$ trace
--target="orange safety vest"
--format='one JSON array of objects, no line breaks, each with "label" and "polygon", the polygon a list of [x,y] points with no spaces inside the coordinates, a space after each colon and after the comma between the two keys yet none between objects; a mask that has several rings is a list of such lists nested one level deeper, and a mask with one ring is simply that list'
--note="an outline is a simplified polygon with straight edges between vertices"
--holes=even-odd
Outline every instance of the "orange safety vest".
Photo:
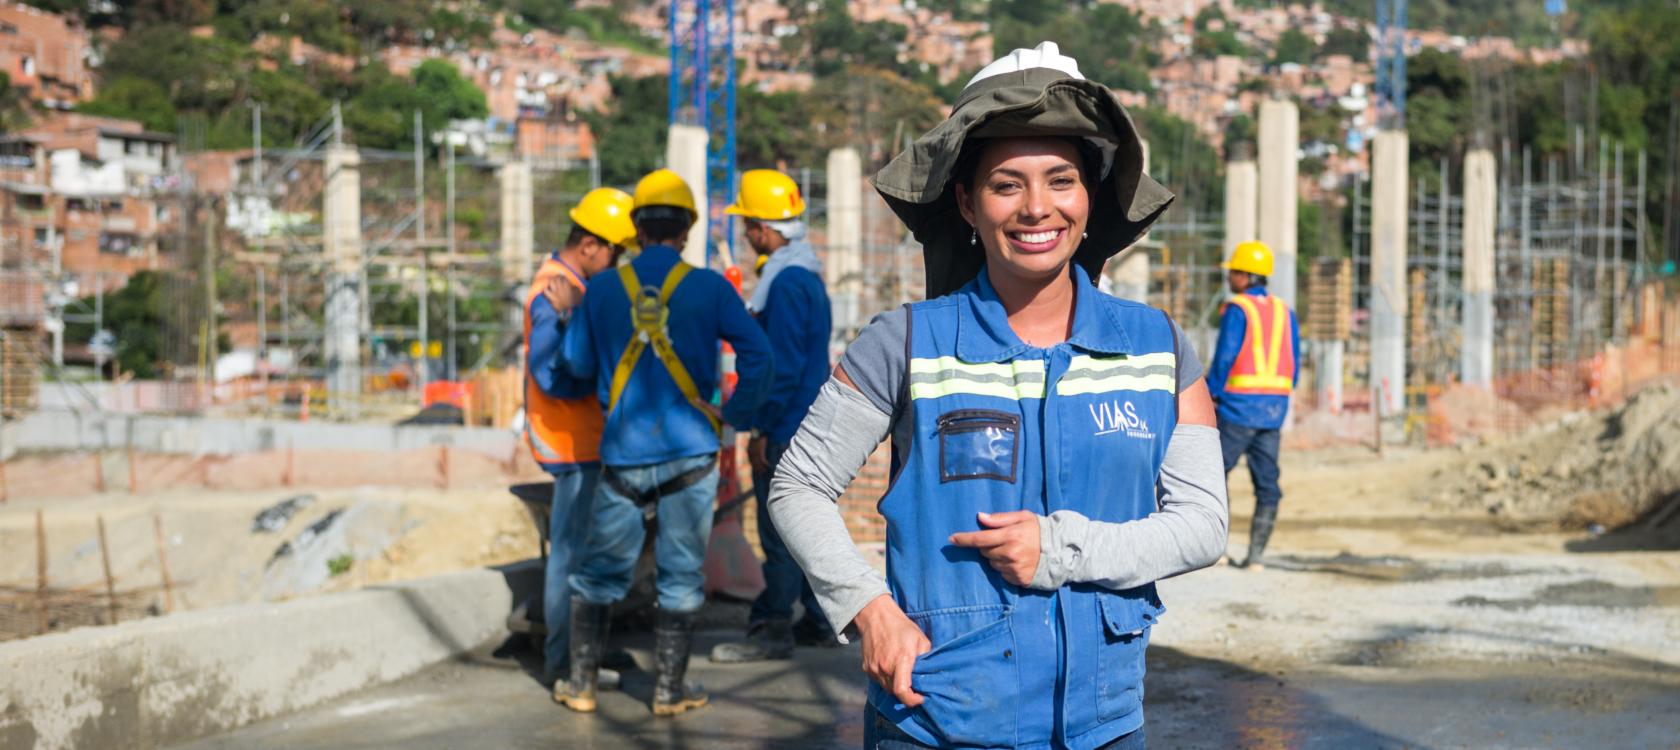
[{"label": "orange safety vest", "polygon": [[[536,461],[543,464],[566,464],[598,461],[604,416],[597,397],[594,393],[574,399],[557,399],[542,391],[528,371],[525,378],[526,440]],[[529,307],[554,276],[563,275],[581,291],[585,285],[583,280],[555,258],[549,257],[541,265],[525,298],[524,341],[529,352],[532,322]]]},{"label": "orange safety vest", "polygon": [[1288,305],[1276,296],[1259,297],[1240,293],[1229,302],[1238,306],[1246,316],[1247,330],[1243,342],[1227,378],[1225,389],[1226,393],[1264,395],[1289,395],[1293,389],[1296,361],[1290,330],[1291,320]]}]

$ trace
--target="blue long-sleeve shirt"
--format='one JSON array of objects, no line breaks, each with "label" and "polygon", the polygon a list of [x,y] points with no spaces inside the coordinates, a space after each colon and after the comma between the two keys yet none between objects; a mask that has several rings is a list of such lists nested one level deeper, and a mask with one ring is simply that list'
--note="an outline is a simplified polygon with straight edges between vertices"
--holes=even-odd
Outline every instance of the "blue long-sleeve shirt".
[{"label": "blue long-sleeve shirt", "polygon": [[[1218,338],[1206,381],[1220,421],[1258,429],[1276,429],[1282,426],[1288,411],[1289,397],[1282,395],[1236,394],[1225,392],[1226,382],[1247,334],[1247,316],[1237,304],[1226,304],[1222,313]],[[1289,332],[1292,349],[1296,354],[1297,366],[1292,374],[1292,383],[1298,385],[1300,348],[1298,327],[1294,311],[1290,309]],[[1268,296],[1264,286],[1253,286],[1243,293],[1262,298]]]},{"label": "blue long-sleeve shirt", "polygon": [[765,432],[772,442],[789,443],[831,371],[828,355],[828,344],[832,323],[831,305],[822,279],[808,268],[789,265],[772,278],[765,309],[757,315],[757,321],[767,335],[773,352],[774,368],[771,389],[752,426]]},{"label": "blue long-sleeve shirt", "polygon": [[562,356],[562,347],[567,326],[566,322],[544,294],[535,294],[526,311],[531,323],[530,335],[527,344],[527,371],[542,391],[552,397],[562,399],[577,398],[588,394],[594,384],[593,380],[573,377]]},{"label": "blue long-sleeve shirt", "polygon": [[[724,420],[737,428],[747,428],[771,384],[772,360],[769,340],[747,312],[737,292],[719,273],[697,268],[684,279],[669,301],[667,328],[672,345],[703,398],[715,392],[719,377],[719,339],[729,342],[735,350],[736,390],[723,409]],[[716,452],[720,443],[706,416],[687,401],[650,347],[638,360],[617,406],[608,413],[601,445],[602,462],[610,467],[647,465]],[[566,363],[573,377],[593,378],[603,407],[608,403],[614,370],[634,331],[628,294],[612,271],[590,285],[567,330],[563,346]],[[670,246],[650,245],[630,263],[642,285],[658,288],[681,256]]]}]

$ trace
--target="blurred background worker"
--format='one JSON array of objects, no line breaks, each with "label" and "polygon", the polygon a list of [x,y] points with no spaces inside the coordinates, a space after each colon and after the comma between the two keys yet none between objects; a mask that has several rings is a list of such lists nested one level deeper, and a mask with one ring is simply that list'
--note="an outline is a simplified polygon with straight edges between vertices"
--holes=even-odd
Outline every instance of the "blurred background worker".
[{"label": "blurred background worker", "polygon": [[599,468],[599,446],[603,417],[598,400],[587,384],[572,378],[560,354],[566,324],[574,307],[582,300],[587,279],[614,266],[626,243],[634,239],[635,229],[631,222],[632,196],[614,188],[600,188],[587,193],[569,214],[573,224],[563,248],[543,260],[525,298],[524,333],[527,355],[525,398],[526,440],[536,461],[554,478],[549,534],[550,544],[543,595],[543,615],[547,630],[544,645],[545,679],[558,681],[569,651],[570,595],[566,582],[585,542]]},{"label": "blurred background worker", "polygon": [[[769,342],[746,310],[732,285],[717,273],[683,264],[679,253],[697,216],[691,188],[673,171],[662,169],[645,176],[634,190],[632,217],[642,250],[634,260],[619,267],[616,279],[590,285],[564,342],[565,358],[573,376],[593,379],[606,416],[601,445],[602,474],[587,549],[570,584],[578,601],[572,614],[570,680],[556,687],[555,699],[576,711],[593,712],[600,657],[606,641],[609,607],[626,596],[644,539],[644,512],[656,511],[655,561],[659,613],[655,629],[657,674],[652,706],[654,715],[673,715],[707,704],[707,695],[683,681],[692,644],[695,614],[703,602],[703,564],[710,533],[718,483],[717,458],[722,421],[744,429],[756,414],[770,385],[772,363]],[[707,399],[719,385],[719,340],[733,345],[738,385],[721,413]]]},{"label": "blurred background worker", "polygon": [[1225,470],[1228,475],[1240,457],[1246,455],[1256,498],[1246,558],[1234,564],[1239,568],[1258,563],[1274,526],[1282,495],[1279,483],[1280,430],[1288,414],[1291,393],[1298,379],[1297,356],[1300,335],[1294,313],[1283,300],[1267,295],[1266,282],[1273,269],[1273,253],[1263,241],[1248,241],[1238,244],[1226,266],[1229,287],[1234,296],[1223,306],[1218,340],[1207,380],[1216,410]]},{"label": "blurred background worker", "polygon": [[[777,532],[768,513],[767,495],[775,467],[829,374],[828,339],[831,328],[831,308],[822,277],[821,264],[806,237],[805,204],[794,180],[779,171],[763,169],[743,173],[739,195],[725,212],[743,217],[745,238],[761,260],[759,279],[746,306],[769,337],[774,356],[774,371],[770,392],[755,418],[748,452],[757,504],[757,527],[765,560],[762,567],[766,587],[752,604],[746,640],[715,646],[710,657],[719,663],[789,658],[795,645],[839,645],[804,575]],[[793,603],[799,600],[805,612],[797,624],[791,624]]]}]

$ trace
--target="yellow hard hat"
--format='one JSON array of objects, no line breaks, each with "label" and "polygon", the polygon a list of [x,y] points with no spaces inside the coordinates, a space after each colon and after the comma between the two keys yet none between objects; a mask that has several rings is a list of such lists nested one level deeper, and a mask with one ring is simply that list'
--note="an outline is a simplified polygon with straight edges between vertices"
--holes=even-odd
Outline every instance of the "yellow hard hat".
[{"label": "yellow hard hat", "polygon": [[759,169],[747,171],[742,175],[739,193],[735,202],[725,208],[725,213],[765,221],[773,221],[789,219],[800,216],[805,210],[805,204],[801,197],[797,183],[790,177],[776,170]]},{"label": "yellow hard hat", "polygon": [[604,187],[589,191],[568,214],[574,223],[611,244],[622,245],[634,239],[636,232],[629,216],[634,204],[631,195],[615,188]]},{"label": "yellow hard hat", "polygon": [[691,215],[697,216],[697,208],[691,189],[683,179],[670,169],[659,169],[643,177],[635,188],[633,200],[634,209],[656,206],[676,207],[687,210]]},{"label": "yellow hard hat", "polygon": [[1271,276],[1274,266],[1273,253],[1266,243],[1256,240],[1240,242],[1234,249],[1230,260],[1222,266],[1227,269],[1241,271],[1261,276]]}]

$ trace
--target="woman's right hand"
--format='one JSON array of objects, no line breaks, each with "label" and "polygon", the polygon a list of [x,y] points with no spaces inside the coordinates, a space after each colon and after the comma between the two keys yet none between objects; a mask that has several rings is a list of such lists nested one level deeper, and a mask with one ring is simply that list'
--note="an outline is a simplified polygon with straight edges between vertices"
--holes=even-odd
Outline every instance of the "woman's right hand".
[{"label": "woman's right hand", "polygon": [[912,708],[922,705],[923,697],[911,689],[911,675],[917,657],[931,650],[931,643],[916,624],[909,619],[891,597],[883,595],[869,602],[853,620],[862,637],[862,670],[895,696],[900,703]]}]

